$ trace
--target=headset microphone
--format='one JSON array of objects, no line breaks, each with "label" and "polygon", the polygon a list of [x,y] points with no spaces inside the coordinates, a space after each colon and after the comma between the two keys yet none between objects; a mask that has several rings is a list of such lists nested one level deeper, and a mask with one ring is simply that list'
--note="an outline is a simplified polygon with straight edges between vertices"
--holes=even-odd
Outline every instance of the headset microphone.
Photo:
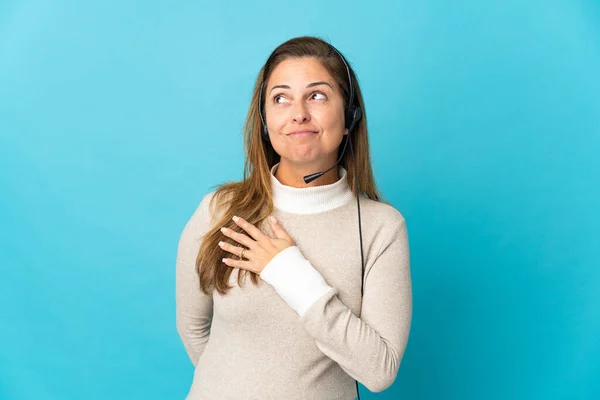
[{"label": "headset microphone", "polygon": [[311,174],[303,177],[304,180],[307,184],[323,175],[328,172],[332,169],[339,164],[345,152],[346,147],[350,138],[350,134],[356,123],[362,116],[362,110],[360,107],[356,107],[353,115],[348,132],[344,145],[342,152],[336,163],[333,166],[326,170],[321,172]]}]

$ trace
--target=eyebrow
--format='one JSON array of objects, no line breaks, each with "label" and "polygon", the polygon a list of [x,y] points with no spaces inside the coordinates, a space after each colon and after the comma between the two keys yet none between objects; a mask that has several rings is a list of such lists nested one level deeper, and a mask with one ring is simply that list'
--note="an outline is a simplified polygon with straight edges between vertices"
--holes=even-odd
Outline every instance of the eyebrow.
[{"label": "eyebrow", "polygon": [[[320,85],[326,85],[330,87],[333,91],[333,88],[328,82],[324,81],[316,81],[318,82],[313,82],[307,85],[306,88],[308,88]],[[286,85],[275,85],[270,91],[270,92],[277,88],[290,89],[290,86]]]}]

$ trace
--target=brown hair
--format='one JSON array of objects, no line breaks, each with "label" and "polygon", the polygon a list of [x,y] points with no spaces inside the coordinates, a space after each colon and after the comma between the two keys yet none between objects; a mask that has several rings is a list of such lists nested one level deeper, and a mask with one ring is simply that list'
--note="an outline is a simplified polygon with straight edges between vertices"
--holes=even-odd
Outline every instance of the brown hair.
[{"label": "brown hair", "polygon": [[[224,264],[220,259],[233,256],[219,247],[218,242],[222,240],[237,246],[241,245],[224,235],[219,229],[224,226],[241,233],[246,233],[231,220],[234,215],[240,216],[258,228],[274,210],[271,185],[271,168],[281,160],[270,143],[264,140],[261,134],[261,121],[259,115],[259,92],[264,89],[272,72],[278,64],[287,59],[294,58],[314,57],[321,62],[338,84],[342,91],[345,107],[347,107],[349,95],[348,72],[344,63],[334,49],[324,40],[317,37],[304,36],[288,40],[275,49],[259,72],[254,88],[244,127],[244,147],[245,153],[244,176],[242,181],[219,184],[211,188],[216,190],[211,202],[216,201],[220,216],[218,222],[204,235],[196,261],[196,271],[199,275],[201,290],[208,295],[214,287],[221,295],[226,294],[231,287],[228,283],[233,268]],[[355,103],[363,108],[363,115],[351,133],[345,136],[352,142],[358,175],[358,192],[370,199],[386,203],[376,186],[372,172],[369,148],[366,113],[360,88],[354,72],[348,62],[354,88]],[[348,184],[356,197],[354,163],[350,149],[346,150],[340,163],[347,171]],[[260,278],[256,273],[240,269],[238,282],[241,286],[242,272],[251,274],[251,279],[255,286]],[[338,159],[343,148],[343,144],[338,147]]]}]

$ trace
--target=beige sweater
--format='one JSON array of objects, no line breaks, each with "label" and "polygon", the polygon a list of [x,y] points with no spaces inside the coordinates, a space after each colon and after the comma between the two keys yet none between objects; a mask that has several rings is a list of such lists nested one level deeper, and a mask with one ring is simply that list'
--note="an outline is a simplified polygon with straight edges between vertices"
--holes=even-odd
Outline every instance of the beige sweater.
[{"label": "beige sweater", "polygon": [[[378,392],[388,388],[395,380],[409,336],[412,313],[412,292],[406,222],[401,213],[391,206],[361,197],[360,204],[365,263],[364,294],[361,300],[361,259],[356,198],[349,189],[346,169],[339,167],[341,178],[333,184],[307,188],[295,188],[283,185],[274,177],[277,165],[271,169],[275,210],[273,214],[297,244],[282,251],[264,267],[258,287],[246,277],[241,288],[237,283],[238,269],[234,269],[229,283],[235,287],[224,297],[215,291],[209,297],[200,291],[194,265],[202,237],[209,229],[214,211],[208,207],[213,191],[205,196],[185,226],[179,241],[176,265],[176,309],[177,329],[195,369],[188,400],[283,400],[353,400],[356,396],[355,378],[370,391]],[[271,234],[269,226],[265,223],[260,229]]]}]

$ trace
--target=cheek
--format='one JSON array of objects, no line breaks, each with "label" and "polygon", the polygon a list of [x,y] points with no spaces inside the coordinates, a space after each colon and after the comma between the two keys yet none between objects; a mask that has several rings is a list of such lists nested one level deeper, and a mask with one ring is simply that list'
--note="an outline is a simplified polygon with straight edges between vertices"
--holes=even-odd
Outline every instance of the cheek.
[{"label": "cheek", "polygon": [[266,112],[267,126],[271,129],[277,130],[284,126],[288,122],[289,118],[285,113],[280,110],[271,109]]},{"label": "cheek", "polygon": [[339,130],[344,128],[344,114],[340,111],[336,111],[327,109],[325,110],[316,110],[313,116],[318,122],[322,129],[332,131]]}]

